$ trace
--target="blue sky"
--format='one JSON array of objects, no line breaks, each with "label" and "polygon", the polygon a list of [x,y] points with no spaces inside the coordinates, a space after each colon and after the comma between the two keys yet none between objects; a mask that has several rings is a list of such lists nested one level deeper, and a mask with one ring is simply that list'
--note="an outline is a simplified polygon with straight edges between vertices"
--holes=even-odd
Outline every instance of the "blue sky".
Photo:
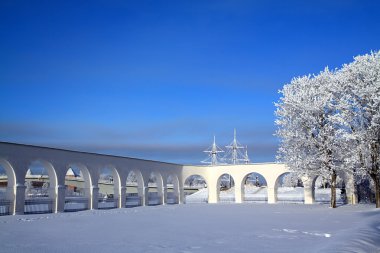
[{"label": "blue sky", "polygon": [[227,145],[232,139],[235,127],[241,144],[248,145],[250,158],[255,162],[274,161],[278,142],[274,134],[274,102],[279,99],[278,90],[296,76],[320,72],[326,65],[333,69],[351,61],[353,56],[380,49],[380,3],[376,1],[131,1],[15,1],[2,0],[0,4],[0,140],[4,141],[49,146],[183,163],[197,163],[205,158],[202,151],[209,146],[215,133],[219,146]]}]

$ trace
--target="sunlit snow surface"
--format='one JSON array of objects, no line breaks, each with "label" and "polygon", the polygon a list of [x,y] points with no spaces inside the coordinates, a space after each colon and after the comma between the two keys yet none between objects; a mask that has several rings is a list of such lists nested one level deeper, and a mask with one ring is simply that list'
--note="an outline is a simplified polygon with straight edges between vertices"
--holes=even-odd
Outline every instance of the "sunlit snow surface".
[{"label": "sunlit snow surface", "polygon": [[188,205],[175,205],[128,208],[108,210],[94,210],[71,213],[7,216],[0,217],[0,252],[103,252],[235,252],[380,252],[380,210],[376,210],[373,205],[341,206],[333,210],[327,205],[275,204],[190,204]]}]

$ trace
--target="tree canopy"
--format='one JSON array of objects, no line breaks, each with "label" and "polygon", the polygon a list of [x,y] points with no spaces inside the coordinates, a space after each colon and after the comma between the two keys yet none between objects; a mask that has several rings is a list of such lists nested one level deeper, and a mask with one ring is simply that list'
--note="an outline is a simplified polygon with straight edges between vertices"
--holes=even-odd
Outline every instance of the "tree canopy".
[{"label": "tree canopy", "polygon": [[300,175],[321,175],[330,180],[331,188],[331,206],[336,208],[335,189],[337,174],[343,172],[360,176],[367,175],[371,177],[374,182],[376,195],[376,206],[380,208],[380,79],[380,51],[355,57],[353,62],[344,65],[340,68],[332,71],[327,68],[316,75],[310,75],[294,78],[289,84],[285,84],[280,92],[282,96],[276,105],[276,123],[278,127],[277,134],[280,138],[280,145],[278,153],[278,160],[282,161],[292,170]]}]

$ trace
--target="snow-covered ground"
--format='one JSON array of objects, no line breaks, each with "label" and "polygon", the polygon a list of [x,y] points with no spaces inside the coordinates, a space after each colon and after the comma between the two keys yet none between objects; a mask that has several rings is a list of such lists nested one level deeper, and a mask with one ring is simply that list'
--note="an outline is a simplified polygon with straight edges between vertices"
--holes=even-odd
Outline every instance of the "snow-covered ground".
[{"label": "snow-covered ground", "polygon": [[347,204],[331,210],[328,205],[270,204],[194,204],[190,205],[173,205],[102,210],[93,210],[71,213],[7,216],[0,217],[0,252],[50,252],[86,252],[90,253],[103,252],[163,252],[167,253],[180,252],[298,252],[380,252],[380,210],[375,210],[374,206],[364,205],[351,206]]}]

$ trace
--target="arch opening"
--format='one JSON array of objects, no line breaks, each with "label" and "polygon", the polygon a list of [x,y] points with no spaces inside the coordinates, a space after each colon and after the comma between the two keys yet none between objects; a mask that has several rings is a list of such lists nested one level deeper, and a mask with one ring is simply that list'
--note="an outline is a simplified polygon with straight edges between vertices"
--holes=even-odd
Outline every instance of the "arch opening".
[{"label": "arch opening", "polygon": [[167,193],[166,203],[169,204],[178,204],[179,202],[179,181],[177,176],[175,175],[169,175],[166,181]]},{"label": "arch opening", "polygon": [[99,189],[98,196],[98,209],[109,209],[116,208],[118,207],[119,195],[119,176],[115,168],[110,167],[106,167],[102,169],[101,168],[99,175],[98,185]]},{"label": "arch opening", "polygon": [[370,176],[366,175],[358,177],[355,180],[357,187],[357,191],[358,203],[372,204],[376,204],[375,189],[375,184],[373,180]]},{"label": "arch opening", "polygon": [[277,202],[290,203],[304,203],[304,189],[302,180],[300,179],[296,173],[288,172],[284,173],[277,178],[275,185],[275,190]]},{"label": "arch opening", "polygon": [[49,213],[53,212],[53,207],[55,203],[56,193],[56,184],[57,180],[54,168],[51,164],[45,161],[38,160],[31,162],[26,173],[25,178],[25,196],[24,213],[27,214],[45,213]]},{"label": "arch opening", "polygon": [[90,177],[89,173],[87,169],[84,165],[76,164],[70,164],[65,176],[65,188],[66,186],[65,195],[65,202],[64,211],[67,212],[80,211],[89,209],[89,206],[91,194],[90,188],[91,184]]},{"label": "arch opening", "polygon": [[152,172],[150,175],[148,182],[148,205],[158,205],[162,204],[163,198],[163,180],[161,174],[157,172]]},{"label": "arch opening", "polygon": [[0,163],[0,216],[3,215],[9,215],[11,212],[11,200],[13,200],[13,198],[10,198],[10,190],[8,186],[8,174],[5,168]]},{"label": "arch opening", "polygon": [[127,177],[126,186],[126,207],[130,207],[141,206],[144,192],[143,194],[143,185],[144,187],[143,178],[141,172],[136,170],[132,170],[134,171],[130,171]]},{"label": "arch opening", "polygon": [[250,203],[264,203],[268,201],[268,197],[267,184],[266,180],[261,174],[254,172],[253,172],[246,175],[243,180],[242,186],[243,198],[243,202]]},{"label": "arch opening", "polygon": [[206,181],[202,176],[198,175],[191,175],[185,179],[184,188],[185,199],[185,203],[208,203],[208,198],[209,194]]},{"label": "arch opening", "polygon": [[11,165],[7,160],[1,159],[0,160],[0,216],[3,215],[13,214],[15,211],[15,184],[16,180],[15,173],[12,166]]},{"label": "arch opening", "polygon": [[8,183],[8,177],[6,172],[2,165],[0,163],[0,200],[6,199],[7,197],[6,195]]},{"label": "arch opening", "polygon": [[[313,189],[314,199],[316,203],[323,203],[327,204],[330,203],[331,197],[331,187],[330,180],[327,178],[322,177],[324,176],[317,176],[313,181]],[[343,178],[338,175],[336,181],[336,203],[341,205],[346,203],[346,194],[345,183],[343,179]]]},{"label": "arch opening", "polygon": [[234,203],[235,201],[235,182],[233,178],[230,174],[222,174],[218,179],[218,184],[217,182],[218,190],[218,196],[219,202],[224,203]]}]

